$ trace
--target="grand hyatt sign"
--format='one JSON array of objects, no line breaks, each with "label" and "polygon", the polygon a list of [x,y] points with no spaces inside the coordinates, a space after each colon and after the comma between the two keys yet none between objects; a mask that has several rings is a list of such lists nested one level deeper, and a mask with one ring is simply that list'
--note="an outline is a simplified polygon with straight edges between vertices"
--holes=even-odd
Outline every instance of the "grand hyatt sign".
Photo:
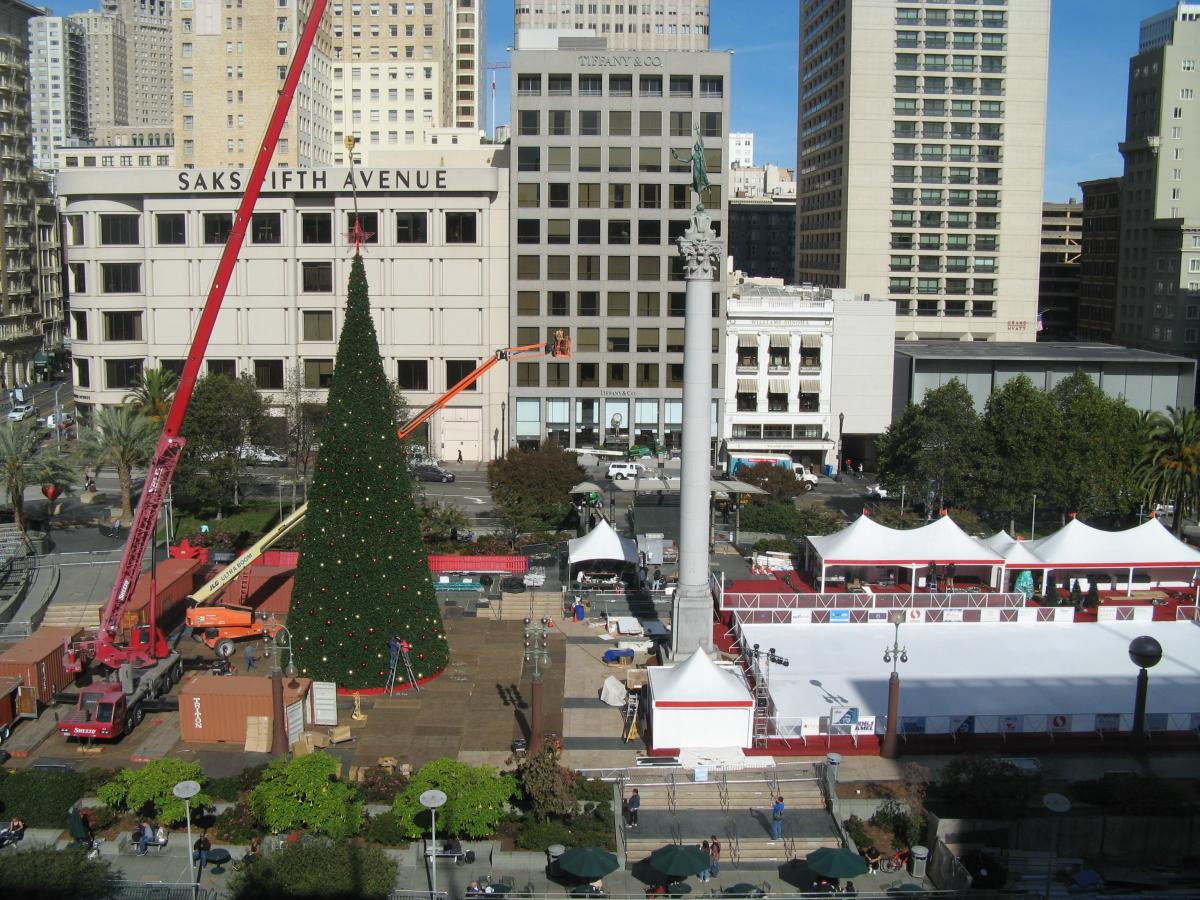
[{"label": "grand hyatt sign", "polygon": [[[341,170],[299,169],[270,169],[262,187],[263,192],[343,191],[355,189],[366,192],[418,192],[451,190],[448,169],[367,169]],[[213,170],[187,169],[178,172],[176,178],[177,192],[192,194],[238,192],[244,190],[249,171],[237,169]]]}]

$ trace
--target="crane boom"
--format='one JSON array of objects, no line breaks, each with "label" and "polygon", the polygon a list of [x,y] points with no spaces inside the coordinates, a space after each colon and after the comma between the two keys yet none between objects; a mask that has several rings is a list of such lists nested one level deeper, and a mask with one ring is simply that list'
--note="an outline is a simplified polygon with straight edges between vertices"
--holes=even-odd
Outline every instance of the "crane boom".
[{"label": "crane boom", "polygon": [[[85,642],[79,649],[111,669],[128,662],[139,668],[149,667],[166,647],[160,634],[147,648],[120,646],[120,621],[140,576],[143,556],[153,534],[185,442],[180,432],[211,335],[248,228],[250,218],[275,151],[297,87],[325,11],[327,0],[313,0],[312,7],[279,93],[214,276],[161,435],[153,455],[112,592],[102,614],[99,632],[94,641]],[[81,671],[83,661],[73,647],[67,654],[66,665],[72,670]],[[157,623],[151,623],[151,630],[157,634]]]}]

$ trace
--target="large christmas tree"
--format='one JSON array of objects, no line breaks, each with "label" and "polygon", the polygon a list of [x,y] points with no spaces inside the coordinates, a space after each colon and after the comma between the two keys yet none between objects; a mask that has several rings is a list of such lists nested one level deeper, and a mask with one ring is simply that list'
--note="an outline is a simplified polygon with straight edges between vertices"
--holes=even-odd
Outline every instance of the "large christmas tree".
[{"label": "large christmas tree", "polygon": [[[409,643],[414,673],[421,680],[446,666],[448,650],[412,498],[410,480],[395,425],[393,399],[384,370],[369,304],[363,260],[356,254],[352,264],[345,315],[309,501],[301,559],[297,571],[289,620],[297,666],[305,677],[337,682],[340,688],[384,687],[389,667],[389,642],[394,635]],[[402,687],[407,678],[402,664],[397,670],[397,687]]]}]

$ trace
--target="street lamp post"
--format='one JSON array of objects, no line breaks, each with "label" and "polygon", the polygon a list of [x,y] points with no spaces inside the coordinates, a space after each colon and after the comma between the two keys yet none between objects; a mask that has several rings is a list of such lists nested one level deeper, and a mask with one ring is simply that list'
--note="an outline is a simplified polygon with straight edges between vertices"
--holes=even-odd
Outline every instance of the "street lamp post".
[{"label": "street lamp post", "polygon": [[1043,798],[1043,806],[1055,814],[1053,832],[1049,857],[1044,897],[1049,900],[1058,849],[1060,824],[1059,816],[1070,811],[1072,805],[1068,797],[1058,793],[1047,793]]},{"label": "street lamp post", "polygon": [[447,801],[447,796],[442,790],[431,789],[422,793],[419,798],[419,802],[431,812],[431,835],[432,853],[427,854],[430,863],[431,871],[430,877],[431,893],[436,897],[437,892],[436,871],[437,850],[436,831],[436,809],[442,807]]},{"label": "street lamp post", "polygon": [[1134,741],[1139,744],[1145,740],[1145,716],[1148,688],[1148,669],[1156,665],[1161,660],[1163,651],[1159,642],[1151,636],[1139,636],[1131,641],[1128,650],[1130,659],[1140,669],[1137,681],[1134,715],[1132,732]]},{"label": "street lamp post", "polygon": [[186,780],[178,783],[173,787],[172,792],[177,798],[185,800],[185,816],[187,831],[187,850],[189,862],[189,870],[190,880],[193,885],[193,897],[198,889],[198,882],[195,874],[194,859],[191,855],[192,851],[192,841],[190,807],[190,799],[200,793],[201,787],[198,782],[191,780]]},{"label": "street lamp post", "polygon": [[1037,494],[1033,493],[1032,498],[1031,528],[1030,541],[1036,538],[1036,508]]},{"label": "street lamp post", "polygon": [[889,614],[889,621],[895,628],[893,644],[890,648],[886,648],[883,657],[885,664],[891,663],[892,671],[889,680],[887,721],[884,738],[881,749],[881,757],[895,760],[898,756],[898,732],[900,685],[900,679],[898,673],[898,664],[908,661],[906,648],[902,648],[899,643],[899,629],[905,618],[903,610],[895,609]]},{"label": "street lamp post", "polygon": [[59,401],[59,392],[62,386],[61,383],[54,388],[54,429],[56,440],[56,451],[61,451],[61,434],[63,426],[62,421],[61,409]]},{"label": "street lamp post", "polygon": [[549,663],[548,636],[547,630],[549,622],[547,617],[541,618],[540,622],[533,622],[528,616],[524,621],[524,661],[532,664],[531,687],[530,753],[540,752],[543,737],[542,716],[542,668]]},{"label": "street lamp post", "polygon": [[844,412],[840,412],[838,416],[839,425],[837,447],[837,457],[834,463],[835,480],[841,480],[841,473],[843,469],[843,456],[842,458],[843,444]]},{"label": "street lamp post", "polygon": [[292,650],[292,637],[289,630],[280,624],[275,630],[271,638],[272,664],[270,676],[272,681],[273,719],[271,754],[277,756],[285,754],[289,748],[283,690],[283,672],[280,665],[283,650],[287,650],[289,654],[286,674],[291,682],[295,682],[297,672],[294,666],[294,654]]}]

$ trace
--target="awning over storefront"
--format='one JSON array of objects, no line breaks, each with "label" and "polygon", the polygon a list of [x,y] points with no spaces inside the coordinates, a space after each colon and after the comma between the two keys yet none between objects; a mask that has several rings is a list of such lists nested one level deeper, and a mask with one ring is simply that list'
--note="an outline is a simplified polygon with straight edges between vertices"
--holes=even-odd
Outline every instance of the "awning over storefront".
[{"label": "awning over storefront", "polygon": [[769,342],[771,348],[788,348],[790,345],[790,337],[786,334],[771,334]]},{"label": "awning over storefront", "polygon": [[788,379],[784,378],[770,378],[768,384],[769,393],[782,394],[787,394],[789,389]]},{"label": "awning over storefront", "polygon": [[738,335],[738,341],[737,346],[740,348],[757,348],[758,342],[758,335],[743,333]]},{"label": "awning over storefront", "polygon": [[801,379],[799,392],[802,394],[820,394],[820,379]]},{"label": "awning over storefront", "polygon": [[742,394],[757,394],[758,390],[757,381],[753,379],[737,379],[737,393]]},{"label": "awning over storefront", "polygon": [[822,334],[803,334],[801,337],[801,346],[804,348],[820,348],[822,345]]}]

